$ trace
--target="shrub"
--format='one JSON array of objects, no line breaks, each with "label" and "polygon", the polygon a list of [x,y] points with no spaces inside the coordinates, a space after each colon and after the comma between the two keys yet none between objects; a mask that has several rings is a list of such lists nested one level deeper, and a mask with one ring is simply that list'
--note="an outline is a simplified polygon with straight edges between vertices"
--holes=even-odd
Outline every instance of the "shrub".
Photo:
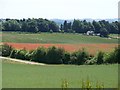
[{"label": "shrub", "polygon": [[116,47],[114,51],[115,57],[115,63],[120,63],[120,45],[117,46],[119,47]]},{"label": "shrub", "polygon": [[67,90],[69,84],[67,80],[65,80],[67,79],[63,80],[61,86],[62,90]]},{"label": "shrub", "polygon": [[17,50],[16,54],[15,52],[15,57],[16,59],[20,59],[25,60],[27,58],[25,56],[27,52],[24,48],[23,50]]},{"label": "shrub", "polygon": [[8,45],[9,44],[5,44],[1,46],[1,50],[2,54],[0,55],[7,57],[8,55],[9,57],[12,50],[13,50],[12,46]]},{"label": "shrub", "polygon": [[108,37],[109,33],[106,29],[107,28],[101,28],[100,31],[100,36],[103,37]]},{"label": "shrub", "polygon": [[40,47],[38,48],[32,52],[30,58],[31,56],[31,61],[40,62],[45,63],[46,55],[46,49],[44,47]]},{"label": "shrub", "polygon": [[111,63],[109,64],[115,63],[114,60],[115,60],[115,56],[114,52],[110,52],[112,53],[105,54],[105,55],[104,59],[105,63]]},{"label": "shrub", "polygon": [[111,64],[116,63],[120,63],[119,59],[120,61],[120,46],[119,46],[117,47],[116,47],[114,51],[105,55],[104,59],[105,61],[105,63],[110,63]]},{"label": "shrub", "polygon": [[73,54],[74,57],[75,55],[76,59],[77,57],[76,64],[81,65],[85,63],[86,61],[87,59],[88,61],[89,55],[85,50],[86,49],[83,49],[78,51],[74,53]]},{"label": "shrub", "polygon": [[70,57],[70,61],[67,63],[72,64],[77,64],[77,56],[76,58],[75,54],[72,54]]},{"label": "shrub", "polygon": [[65,52],[64,49],[60,48],[57,48],[53,46],[53,47],[48,48],[47,53],[46,59],[47,57],[46,63],[53,64],[62,64],[63,63],[62,58],[63,60],[64,52]]},{"label": "shrub", "polygon": [[103,64],[104,62],[104,52],[100,51],[97,53],[96,59],[96,63],[99,64]]},{"label": "shrub", "polygon": [[26,60],[30,60],[31,62],[32,54],[34,50],[29,50],[31,51],[28,51],[25,55]]},{"label": "shrub", "polygon": [[14,48],[11,52],[10,56],[11,58],[15,58],[17,56],[15,56],[17,52],[16,48],[15,50]]},{"label": "shrub", "polygon": [[70,56],[71,58],[70,53],[66,52],[65,53],[63,57],[63,64],[68,64],[70,60]]},{"label": "shrub", "polygon": [[92,65],[96,64],[96,60],[87,60],[85,64],[88,65]]}]

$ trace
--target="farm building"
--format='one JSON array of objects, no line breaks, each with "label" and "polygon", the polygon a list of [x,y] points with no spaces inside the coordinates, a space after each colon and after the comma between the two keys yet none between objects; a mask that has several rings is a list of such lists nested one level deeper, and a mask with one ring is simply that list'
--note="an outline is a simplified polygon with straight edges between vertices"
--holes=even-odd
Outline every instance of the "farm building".
[{"label": "farm building", "polygon": [[86,35],[87,34],[88,35],[92,35],[93,36],[94,35],[94,31],[87,31]]}]

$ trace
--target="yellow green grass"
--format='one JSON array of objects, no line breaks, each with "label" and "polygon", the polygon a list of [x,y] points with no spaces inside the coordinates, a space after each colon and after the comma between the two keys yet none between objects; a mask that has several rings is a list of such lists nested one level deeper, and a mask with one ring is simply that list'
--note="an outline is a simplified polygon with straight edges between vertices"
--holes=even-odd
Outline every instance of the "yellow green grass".
[{"label": "yellow green grass", "polygon": [[12,62],[10,61],[2,60],[2,64],[3,72],[2,70],[3,80],[2,85],[3,83],[3,88],[61,88],[62,81],[66,80],[68,83],[67,87],[70,88],[81,88],[82,86],[83,81],[86,81],[88,77],[94,89],[95,86],[96,88],[96,83],[104,84],[104,87],[107,88],[117,88],[118,86],[118,64],[106,65],[83,65],[79,66],[75,65],[47,65],[43,66],[33,65],[24,64]]},{"label": "yellow green grass", "polygon": [[36,33],[27,33],[11,32],[3,32],[1,33],[0,33],[2,36],[2,42],[7,42],[22,43],[52,43],[56,44],[54,43],[67,44],[79,44],[84,43],[88,44],[89,42],[89,44],[94,43],[99,43],[97,44],[103,43],[101,44],[105,43],[109,43],[107,44],[113,43],[117,44],[119,42],[117,41],[119,40],[115,39],[110,38],[112,39],[104,38],[102,38],[98,36],[88,36],[80,34],[75,34],[63,33],[65,34],[61,33],[38,33],[34,34]]}]

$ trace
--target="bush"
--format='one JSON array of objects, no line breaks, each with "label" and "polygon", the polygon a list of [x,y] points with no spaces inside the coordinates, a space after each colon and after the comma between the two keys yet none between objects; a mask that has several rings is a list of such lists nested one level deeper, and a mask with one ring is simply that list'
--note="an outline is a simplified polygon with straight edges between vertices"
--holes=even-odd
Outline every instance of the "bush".
[{"label": "bush", "polygon": [[27,52],[24,48],[23,50],[17,50],[16,54],[15,52],[15,57],[16,59],[20,59],[25,60],[27,58],[25,56]]},{"label": "bush", "polygon": [[105,63],[110,63],[110,64],[114,63],[114,58],[115,60],[114,55],[114,53],[112,51],[111,53],[105,54],[105,55],[104,59]]},{"label": "bush", "polygon": [[95,65],[96,64],[96,60],[92,59],[93,60],[87,60],[85,64],[88,65]]},{"label": "bush", "polygon": [[70,58],[70,61],[67,63],[72,64],[77,64],[77,58],[74,53],[73,53]]},{"label": "bush", "polygon": [[99,64],[103,64],[104,62],[104,52],[100,51],[97,53],[96,59],[96,63]]},{"label": "bush", "polygon": [[105,58],[105,63],[110,63],[111,64],[116,63],[120,63],[119,59],[120,61],[120,47],[118,47],[120,46],[116,47],[114,51],[105,55],[104,60]]},{"label": "bush", "polygon": [[108,37],[109,35],[109,33],[106,28],[101,28],[100,31],[100,36],[103,37]]},{"label": "bush", "polygon": [[120,45],[117,46],[119,47],[116,47],[114,51],[115,57],[115,63],[120,63]]},{"label": "bush", "polygon": [[45,63],[46,55],[46,49],[44,47],[40,47],[38,48],[32,52],[30,58],[31,56],[31,61],[40,62]]},{"label": "bush", "polygon": [[76,59],[76,64],[81,65],[85,63],[89,58],[89,54],[84,50],[86,49],[83,49],[78,51],[74,53],[73,52],[73,56],[75,56],[77,60]]},{"label": "bush", "polygon": [[17,56],[15,56],[17,52],[16,48],[15,50],[14,48],[11,52],[10,56],[11,58],[15,58]]},{"label": "bush", "polygon": [[53,46],[53,47],[48,48],[47,54],[46,59],[47,57],[46,63],[53,64],[62,64],[64,62],[62,60],[64,56],[65,51],[63,51],[65,50],[61,48],[57,48]]},{"label": "bush", "polygon": [[13,50],[12,46],[5,44],[3,45],[1,45],[1,53],[2,51],[1,55],[7,57],[8,55],[9,57],[12,50]]},{"label": "bush", "polygon": [[63,64],[68,64],[70,60],[70,56],[71,58],[70,53],[66,52],[65,53],[63,57]]},{"label": "bush", "polygon": [[31,51],[28,51],[25,55],[26,60],[30,60],[31,62],[32,54],[34,50],[29,50]]}]

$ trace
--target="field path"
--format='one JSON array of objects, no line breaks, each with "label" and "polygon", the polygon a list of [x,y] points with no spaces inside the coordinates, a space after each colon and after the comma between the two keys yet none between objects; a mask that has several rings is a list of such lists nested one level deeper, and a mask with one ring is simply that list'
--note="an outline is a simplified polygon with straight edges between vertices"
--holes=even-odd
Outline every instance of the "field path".
[{"label": "field path", "polygon": [[26,64],[37,65],[45,65],[47,64],[33,62],[31,61],[25,61],[23,60],[10,58],[6,57],[2,57],[0,56],[1,61],[3,59],[4,59],[16,62],[18,62]]}]

